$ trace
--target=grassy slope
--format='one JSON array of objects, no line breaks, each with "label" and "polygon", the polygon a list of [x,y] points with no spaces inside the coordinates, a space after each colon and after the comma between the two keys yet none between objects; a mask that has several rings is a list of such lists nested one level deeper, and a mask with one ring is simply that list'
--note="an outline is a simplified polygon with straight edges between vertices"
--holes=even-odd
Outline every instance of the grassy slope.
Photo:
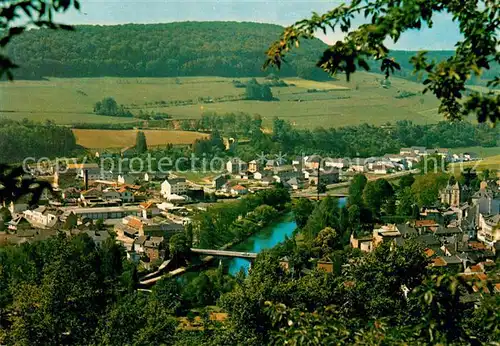
[{"label": "grassy slope", "polygon": [[[235,88],[232,83],[232,78],[210,77],[161,78],[79,78],[66,79],[52,78],[46,81],[21,81],[0,84],[0,116],[18,119],[27,118],[39,121],[50,119],[62,124],[68,124],[78,122],[126,122],[132,119],[98,116],[91,113],[95,102],[107,96],[112,96],[121,104],[129,105],[136,104],[140,108],[165,112],[173,115],[174,119],[198,118],[204,111],[227,112],[245,112],[262,115],[265,125],[269,126],[275,116],[287,119],[298,127],[307,128],[322,127],[334,127],[364,123],[379,124],[405,119],[420,123],[435,122],[443,119],[437,115],[437,101],[432,95],[420,95],[403,99],[394,98],[398,90],[419,92],[422,88],[420,84],[397,78],[392,78],[392,88],[382,89],[379,84],[380,75],[359,72],[355,74],[351,82],[342,80],[327,83],[307,81],[294,78],[286,79],[287,82],[296,84],[296,87],[280,88],[273,88],[273,93],[280,101],[269,102],[249,101],[224,102],[207,104],[199,103],[187,106],[163,107],[145,106],[146,102],[181,100],[193,100],[197,102],[198,97],[219,97],[231,95],[236,96],[244,93],[244,89]],[[331,92],[307,93],[307,89],[332,90]],[[351,96],[347,99],[336,99],[344,96]]]}]

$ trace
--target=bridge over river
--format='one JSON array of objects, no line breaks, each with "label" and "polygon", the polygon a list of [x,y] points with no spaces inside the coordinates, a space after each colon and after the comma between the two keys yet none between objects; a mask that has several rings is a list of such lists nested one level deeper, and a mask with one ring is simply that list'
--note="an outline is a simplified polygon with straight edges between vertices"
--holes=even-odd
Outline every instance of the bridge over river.
[{"label": "bridge over river", "polygon": [[241,258],[250,259],[254,259],[257,257],[257,253],[245,252],[234,251],[220,250],[207,249],[191,248],[191,252],[210,256],[223,257]]}]

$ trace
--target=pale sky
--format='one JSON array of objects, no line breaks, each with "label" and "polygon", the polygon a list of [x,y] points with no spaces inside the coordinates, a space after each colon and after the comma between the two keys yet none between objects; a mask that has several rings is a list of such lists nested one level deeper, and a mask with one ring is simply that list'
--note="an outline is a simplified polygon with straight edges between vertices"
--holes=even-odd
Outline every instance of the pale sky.
[{"label": "pale sky", "polygon": [[[222,1],[210,0],[159,0],[155,1],[109,0],[104,1],[92,0],[81,0],[81,9],[80,13],[74,10],[58,17],[61,21],[72,24],[96,24],[105,25],[135,23],[165,23],[177,21],[242,21],[270,23],[286,26],[298,20],[309,17],[313,11],[322,13],[338,5],[342,1],[323,1],[319,0],[309,1],[285,0],[226,0]],[[435,15],[433,28],[410,32],[403,35],[396,45],[388,42],[389,48],[409,50],[427,49],[431,50],[452,49],[454,45],[460,36],[457,24],[452,22],[451,16],[444,14]],[[328,43],[334,42],[343,36],[333,33],[326,36],[317,36]]]}]

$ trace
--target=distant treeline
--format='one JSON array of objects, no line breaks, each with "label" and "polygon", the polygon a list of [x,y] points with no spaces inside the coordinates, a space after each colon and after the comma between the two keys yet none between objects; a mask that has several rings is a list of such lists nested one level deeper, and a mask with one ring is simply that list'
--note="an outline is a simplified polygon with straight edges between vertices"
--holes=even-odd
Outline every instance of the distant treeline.
[{"label": "distant treeline", "polygon": [[[222,22],[184,22],[178,23],[139,25],[133,24],[114,26],[76,26],[75,32],[62,32],[47,30],[32,30],[17,38],[9,46],[9,54],[22,68],[15,71],[16,78],[35,79],[46,76],[69,77],[89,77],[108,76],[131,77],[221,76],[232,77],[248,77],[269,75],[270,71],[262,71],[266,48],[279,36],[283,28],[277,25],[250,23]],[[289,56],[288,62],[280,72],[280,76],[297,76],[309,79],[324,80],[330,77],[321,70],[315,67],[315,62],[326,46],[321,40],[310,40],[302,45],[300,49]]]},{"label": "distant treeline", "polygon": [[450,148],[474,146],[493,147],[498,145],[498,129],[492,128],[485,124],[477,125],[465,121],[461,122],[449,122],[445,121],[434,124],[420,125],[414,124],[410,121],[399,121],[395,124],[387,124],[383,126],[377,126],[365,124],[354,126],[327,129],[319,128],[312,130],[296,129],[286,120],[275,118],[273,122],[273,130],[272,135],[262,132],[262,120],[260,116],[254,116],[244,113],[231,113],[220,115],[213,113],[204,113],[199,121],[191,123],[191,130],[216,131],[233,138],[249,138],[245,145],[237,145],[238,155],[246,159],[251,159],[261,152],[270,153],[282,152],[287,154],[314,153],[335,156],[366,157],[399,152],[401,147],[417,146]]},{"label": "distant treeline", "polygon": [[29,157],[39,158],[45,157],[67,156],[74,152],[77,148],[75,136],[69,127],[58,126],[51,122],[47,122],[44,124],[36,123],[25,120],[18,122],[6,119],[0,119],[0,163],[7,163],[20,162]]}]

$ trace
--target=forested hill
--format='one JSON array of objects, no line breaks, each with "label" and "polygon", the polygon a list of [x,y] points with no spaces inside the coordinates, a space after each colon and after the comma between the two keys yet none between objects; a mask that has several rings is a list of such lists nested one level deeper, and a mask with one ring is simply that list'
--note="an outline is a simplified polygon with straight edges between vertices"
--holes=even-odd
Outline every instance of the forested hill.
[{"label": "forested hill", "polygon": [[[271,72],[262,70],[266,50],[272,42],[278,38],[283,28],[277,25],[243,22],[178,22],[165,24],[133,24],[109,26],[76,26],[76,32],[44,30],[32,30],[13,40],[8,49],[11,56],[22,68],[16,71],[16,79],[37,79],[45,76],[64,77],[87,77],[110,76],[136,77],[207,76],[240,77],[258,77]],[[281,72],[281,76],[298,76],[303,78],[321,80],[329,77],[314,65],[327,45],[318,39],[304,42],[299,49],[294,50],[288,55],[287,62]],[[404,78],[415,79],[408,59],[416,53],[409,51],[393,51],[389,54],[401,64],[402,70],[396,74]],[[428,54],[430,59],[442,60],[450,56],[453,51],[433,51]],[[485,71],[483,77],[490,77],[499,74],[500,67],[496,64],[491,71]],[[374,61],[371,65],[373,72],[380,72],[378,65]]]},{"label": "forested hill", "polygon": [[[9,53],[22,68],[17,71],[17,78],[38,78],[42,76],[73,77],[118,76],[136,77],[143,76],[202,76],[247,77],[268,74],[262,71],[266,49],[279,35],[283,28],[277,25],[252,23],[220,22],[179,22],[166,24],[133,24],[110,26],[76,26],[76,32],[69,32],[45,30],[32,30],[13,40],[9,48]],[[328,77],[324,72],[315,67],[315,62],[326,46],[321,40],[314,40],[306,43],[290,57],[288,65],[280,72],[282,76],[300,76],[305,78],[324,79]]]}]

